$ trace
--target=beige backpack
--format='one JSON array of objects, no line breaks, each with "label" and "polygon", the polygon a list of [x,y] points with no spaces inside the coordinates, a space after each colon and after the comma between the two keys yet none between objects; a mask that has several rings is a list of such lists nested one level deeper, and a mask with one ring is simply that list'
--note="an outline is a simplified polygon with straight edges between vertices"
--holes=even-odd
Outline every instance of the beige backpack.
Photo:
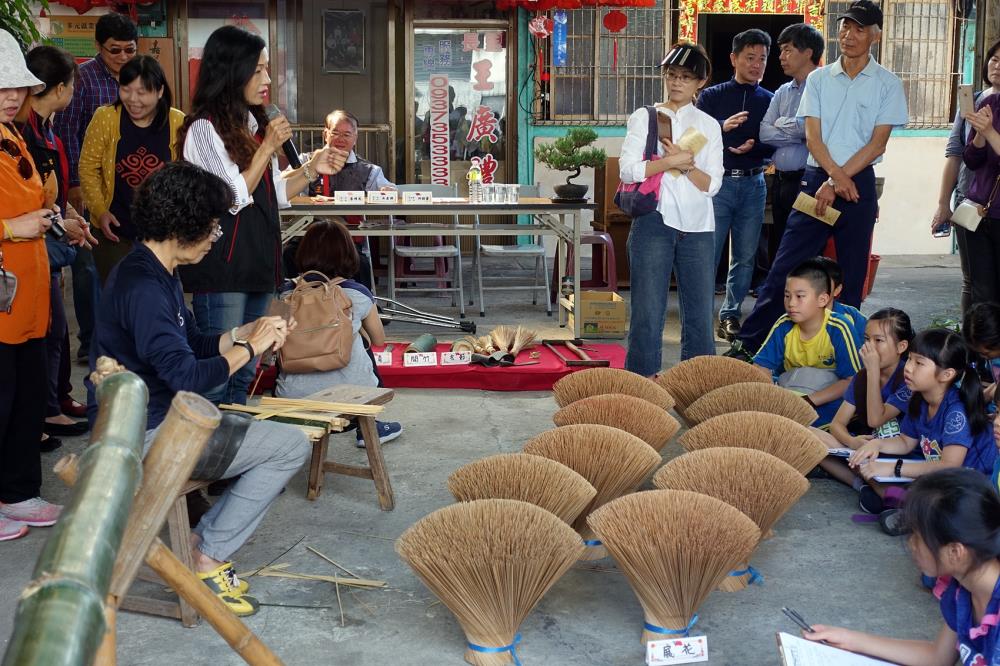
[{"label": "beige backpack", "polygon": [[[330,279],[317,271],[309,271],[299,277],[293,290],[279,297],[284,316],[294,318],[297,326],[287,337],[283,346],[278,352],[280,366],[284,372],[293,373],[321,372],[344,368],[350,362],[354,336],[352,324],[352,302],[340,285],[344,278]],[[311,274],[323,277],[322,281],[310,281],[305,278]]]}]

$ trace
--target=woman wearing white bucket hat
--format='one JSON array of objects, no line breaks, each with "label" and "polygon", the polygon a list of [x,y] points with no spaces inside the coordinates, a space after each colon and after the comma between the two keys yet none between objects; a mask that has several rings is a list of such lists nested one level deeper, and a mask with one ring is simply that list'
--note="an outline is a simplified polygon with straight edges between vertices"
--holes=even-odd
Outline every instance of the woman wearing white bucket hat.
[{"label": "woman wearing white bucket hat", "polygon": [[4,377],[0,384],[0,540],[14,539],[24,535],[30,526],[49,526],[57,521],[61,508],[40,499],[41,479],[40,442],[45,411],[47,384],[45,337],[49,321],[49,267],[44,238],[55,217],[53,210],[45,208],[42,183],[23,139],[12,124],[27,95],[43,90],[45,85],[29,71],[16,41],[8,32],[0,30],[0,190],[5,194],[0,199],[0,367],[4,368]]}]

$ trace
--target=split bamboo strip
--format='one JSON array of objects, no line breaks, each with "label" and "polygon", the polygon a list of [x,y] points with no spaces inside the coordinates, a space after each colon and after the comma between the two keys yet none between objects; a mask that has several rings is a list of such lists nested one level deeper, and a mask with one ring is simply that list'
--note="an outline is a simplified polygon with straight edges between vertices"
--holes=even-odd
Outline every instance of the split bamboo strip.
[{"label": "split bamboo strip", "polygon": [[388,588],[387,581],[372,579],[351,578],[316,574],[306,574],[275,569],[274,567],[265,567],[257,572],[253,575],[261,577],[273,577],[290,579],[320,581],[362,588]]},{"label": "split bamboo strip", "polygon": [[353,576],[355,578],[359,578],[361,577],[349,570],[332,559],[322,553],[316,549],[306,545],[306,549],[311,552],[338,568],[342,570],[349,575]]},{"label": "split bamboo strip", "polygon": [[[328,427],[342,429],[350,424],[350,420],[341,417],[331,410],[327,413],[320,413],[316,411],[283,411],[276,417],[271,418],[276,421],[298,425],[305,425],[315,427]],[[219,409],[229,411],[233,411],[256,415],[274,413],[275,410],[250,405],[222,404]]]},{"label": "split bamboo strip", "polygon": [[121,373],[108,378],[96,389],[99,409],[92,436],[92,444],[80,458],[79,481],[37,559],[32,580],[20,596],[11,639],[3,661],[4,666],[47,666],[91,663],[107,629],[104,604],[111,578],[111,573],[128,518],[133,496],[141,478],[141,458],[145,430],[148,393],[145,383],[134,373]]},{"label": "split bamboo strip", "polygon": [[381,413],[385,407],[381,405],[366,405],[351,403],[328,402],[302,399],[279,398],[264,396],[260,402],[261,406],[268,406],[281,409],[286,408],[294,408],[306,411],[315,411],[358,416],[374,416]]}]

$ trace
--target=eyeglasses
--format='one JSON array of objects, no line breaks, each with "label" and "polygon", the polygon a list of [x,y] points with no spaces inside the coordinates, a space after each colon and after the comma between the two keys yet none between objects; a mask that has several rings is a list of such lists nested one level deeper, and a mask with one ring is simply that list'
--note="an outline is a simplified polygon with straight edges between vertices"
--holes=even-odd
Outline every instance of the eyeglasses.
[{"label": "eyeglasses", "polygon": [[340,139],[341,138],[351,138],[357,135],[353,132],[341,133],[342,132],[328,131],[327,132],[329,136]]},{"label": "eyeglasses", "polygon": [[216,223],[213,228],[210,235],[210,239],[212,243],[214,243],[221,239],[223,235],[223,231],[220,225]]},{"label": "eyeglasses", "polygon": [[116,46],[109,47],[105,47],[101,44],[101,48],[105,50],[110,54],[114,56],[120,55],[124,53],[128,55],[132,55],[136,54],[137,50],[135,46],[122,47]]},{"label": "eyeglasses", "polygon": [[27,180],[31,178],[34,172],[31,162],[23,155],[19,147],[14,141],[5,138],[0,143],[0,149],[14,159],[18,161],[18,171],[23,180]]},{"label": "eyeglasses", "polygon": [[672,81],[679,81],[683,83],[690,83],[698,80],[697,77],[689,74],[682,73],[668,72],[666,75],[667,80]]}]

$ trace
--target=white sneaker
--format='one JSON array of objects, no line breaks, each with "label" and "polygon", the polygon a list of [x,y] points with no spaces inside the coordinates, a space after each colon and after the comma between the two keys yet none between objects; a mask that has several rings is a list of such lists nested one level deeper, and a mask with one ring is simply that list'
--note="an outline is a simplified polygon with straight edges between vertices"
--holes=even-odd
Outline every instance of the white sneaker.
[{"label": "white sneaker", "polygon": [[10,519],[0,515],[0,541],[14,540],[22,537],[28,533],[30,527],[22,522]]},{"label": "white sneaker", "polygon": [[32,527],[46,527],[55,524],[59,519],[63,506],[47,502],[39,497],[12,504],[0,504],[0,515]]}]

